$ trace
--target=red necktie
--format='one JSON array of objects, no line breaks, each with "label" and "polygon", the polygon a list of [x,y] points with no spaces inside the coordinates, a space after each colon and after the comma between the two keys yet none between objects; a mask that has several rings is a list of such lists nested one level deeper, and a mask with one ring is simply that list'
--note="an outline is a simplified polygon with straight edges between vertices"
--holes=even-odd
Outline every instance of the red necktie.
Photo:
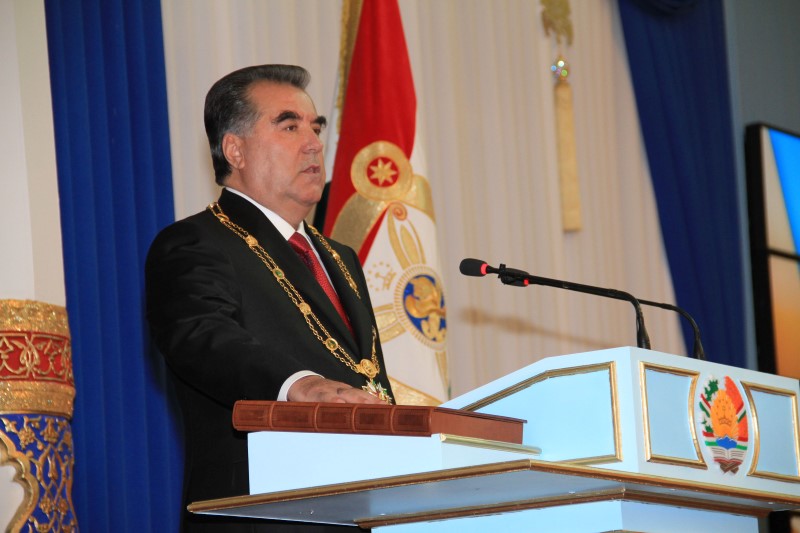
[{"label": "red necktie", "polygon": [[353,333],[352,327],[339,298],[336,292],[332,286],[322,266],[317,258],[308,241],[301,233],[295,232],[288,242],[306,265],[311,271],[319,284],[327,295],[347,326],[349,330]]}]

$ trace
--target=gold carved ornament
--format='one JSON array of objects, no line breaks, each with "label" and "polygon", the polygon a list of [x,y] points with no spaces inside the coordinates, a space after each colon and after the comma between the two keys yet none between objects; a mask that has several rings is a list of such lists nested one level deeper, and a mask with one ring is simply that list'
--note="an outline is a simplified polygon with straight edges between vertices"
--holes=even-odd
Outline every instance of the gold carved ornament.
[{"label": "gold carved ornament", "polygon": [[[286,277],[284,272],[261,245],[255,237],[229,219],[224,213],[218,203],[214,202],[207,207],[222,224],[243,240],[273,275],[288,297],[301,313],[311,332],[333,356],[353,371],[366,376],[367,382],[362,389],[390,404],[392,400],[384,386],[374,379],[380,371],[380,366],[376,352],[376,330],[372,327],[372,350],[371,359],[362,359],[357,363],[354,359],[328,331],[299,292]],[[320,241],[325,249],[335,261],[356,296],[361,298],[356,284],[340,256],[314,227],[309,225],[309,229]]]},{"label": "gold carved ornament", "polygon": [[72,418],[75,392],[70,337],[66,311],[63,307],[30,300],[0,300],[0,413],[47,413]]},{"label": "gold carved ornament", "polygon": [[75,391],[72,369],[70,335],[66,311],[63,307],[30,300],[0,300],[0,464],[9,463],[17,471],[13,480],[23,487],[23,499],[9,525],[9,531],[59,531],[78,530],[71,497],[74,462],[72,435],[69,420],[72,416]]}]

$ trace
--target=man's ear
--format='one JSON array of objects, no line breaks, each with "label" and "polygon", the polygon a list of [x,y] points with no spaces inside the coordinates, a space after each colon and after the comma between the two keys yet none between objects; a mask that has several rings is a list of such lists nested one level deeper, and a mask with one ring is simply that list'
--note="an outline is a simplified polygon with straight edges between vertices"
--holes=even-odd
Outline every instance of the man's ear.
[{"label": "man's ear", "polygon": [[242,138],[232,133],[227,133],[223,136],[222,143],[222,151],[229,164],[234,168],[240,169],[245,165],[244,154],[242,148],[243,140]]}]

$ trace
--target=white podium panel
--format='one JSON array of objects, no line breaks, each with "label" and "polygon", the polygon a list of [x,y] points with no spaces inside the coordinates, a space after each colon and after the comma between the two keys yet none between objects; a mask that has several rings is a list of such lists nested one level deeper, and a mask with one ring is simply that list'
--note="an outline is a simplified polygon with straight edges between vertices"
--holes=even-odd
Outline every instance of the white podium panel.
[{"label": "white podium panel", "polygon": [[[800,496],[800,441],[798,437],[798,380],[636,348],[618,348],[579,354],[547,358],[448,402],[443,406],[527,419],[523,444],[542,448],[540,459],[600,466],[604,468],[657,476],[678,477],[690,481],[724,487],[734,487]],[[586,374],[595,377],[587,386]],[[596,421],[602,421],[603,426],[598,429]],[[585,426],[586,419],[595,421]]]},{"label": "white podium panel", "polygon": [[[355,525],[374,528],[379,533],[508,530],[674,532],[720,529],[739,532],[758,532],[757,519],[772,511],[800,508],[800,442],[798,438],[798,381],[637,348],[620,348],[544,359],[442,405],[446,407],[524,419],[523,446],[449,436],[416,437],[262,432],[249,435],[251,495],[194,503],[191,512]],[[332,464],[330,457],[349,458]]]},{"label": "white podium panel", "polygon": [[[427,437],[333,434],[265,431],[249,435],[249,470],[251,494],[301,489],[315,486],[428,472],[537,457],[539,449],[505,443],[437,434]],[[284,457],[289,449],[294,459],[275,461],[275,457]]]}]

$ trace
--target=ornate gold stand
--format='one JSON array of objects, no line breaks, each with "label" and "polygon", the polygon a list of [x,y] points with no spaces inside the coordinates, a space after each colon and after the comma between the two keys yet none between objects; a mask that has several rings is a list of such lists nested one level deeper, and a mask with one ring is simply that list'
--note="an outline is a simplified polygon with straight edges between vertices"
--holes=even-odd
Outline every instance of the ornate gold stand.
[{"label": "ornate gold stand", "polygon": [[75,394],[69,328],[65,308],[35,301],[21,300],[0,300],[0,465],[10,464],[17,472],[14,480],[24,488],[24,498],[9,526],[8,531],[78,531],[71,495],[74,460],[73,444],[70,424]]}]

